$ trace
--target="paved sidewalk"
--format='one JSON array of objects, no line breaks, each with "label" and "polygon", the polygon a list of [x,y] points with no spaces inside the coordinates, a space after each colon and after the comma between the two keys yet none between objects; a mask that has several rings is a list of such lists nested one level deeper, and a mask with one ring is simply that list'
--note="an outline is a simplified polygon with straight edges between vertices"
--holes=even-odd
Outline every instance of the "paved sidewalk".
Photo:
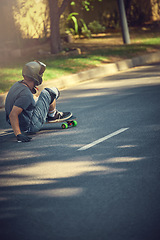
[{"label": "paved sidewalk", "polygon": [[[45,82],[39,87],[40,92],[43,88],[48,87],[52,87],[54,86],[61,90],[62,89],[67,88],[76,84],[80,82],[92,79],[111,75],[117,73],[117,72],[127,70],[127,69],[142,65],[148,64],[155,63],[160,61],[160,52],[158,51],[159,52],[144,55],[142,56],[136,57],[129,59],[123,60],[113,63],[111,63],[95,68],[75,74],[74,74]],[[5,100],[7,93],[5,94],[1,94],[0,97],[0,108],[4,108]]]}]

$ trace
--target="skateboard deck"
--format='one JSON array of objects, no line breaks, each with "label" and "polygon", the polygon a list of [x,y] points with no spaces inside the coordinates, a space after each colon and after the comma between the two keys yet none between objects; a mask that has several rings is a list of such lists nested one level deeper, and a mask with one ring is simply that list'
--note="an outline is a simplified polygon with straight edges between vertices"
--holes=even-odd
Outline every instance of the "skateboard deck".
[{"label": "skateboard deck", "polygon": [[61,127],[62,129],[66,129],[70,127],[74,127],[78,125],[77,124],[76,117],[72,115],[71,117],[65,120],[60,120],[62,119],[57,120],[54,122],[46,122],[49,123],[60,123],[58,122],[62,123]]}]

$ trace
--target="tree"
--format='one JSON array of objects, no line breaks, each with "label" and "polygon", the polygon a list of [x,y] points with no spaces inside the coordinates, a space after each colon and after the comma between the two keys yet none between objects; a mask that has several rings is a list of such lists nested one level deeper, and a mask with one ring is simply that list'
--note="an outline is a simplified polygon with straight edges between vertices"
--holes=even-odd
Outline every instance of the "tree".
[{"label": "tree", "polygon": [[72,0],[60,0],[62,1],[54,0],[48,0],[49,7],[50,13],[50,26],[51,36],[50,34],[51,42],[51,53],[54,54],[55,54],[61,51],[60,31],[59,27],[60,19],[61,14],[62,14],[67,6],[71,1]]},{"label": "tree", "polygon": [[[65,11],[65,9],[70,2],[75,2],[78,0],[48,0],[49,7],[50,21],[50,29],[51,47],[51,53],[55,54],[61,51],[62,49],[61,50],[60,32],[59,26],[60,22],[60,18],[61,14]],[[82,2],[82,6],[87,10],[85,11],[89,11],[89,7],[92,5],[90,5],[93,0],[84,1],[84,0]],[[103,0],[99,0],[97,1],[101,1]]]}]

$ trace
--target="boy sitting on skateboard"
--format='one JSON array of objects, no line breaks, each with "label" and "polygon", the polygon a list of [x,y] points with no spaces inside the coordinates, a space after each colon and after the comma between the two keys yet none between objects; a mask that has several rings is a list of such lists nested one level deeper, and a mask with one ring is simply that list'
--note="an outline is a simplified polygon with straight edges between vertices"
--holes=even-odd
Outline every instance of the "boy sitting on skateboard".
[{"label": "boy sitting on skateboard", "polygon": [[36,93],[36,87],[42,83],[42,77],[44,72],[46,68],[45,64],[39,61],[35,60],[36,61],[29,62],[23,67],[22,74],[24,79],[15,83],[11,88],[8,93],[5,104],[6,117],[6,121],[11,125],[18,142],[29,142],[32,138],[24,133],[34,133],[40,130],[47,119],[48,122],[55,122],[59,120],[65,120],[71,117],[73,113],[67,112],[59,112],[56,108],[56,101],[60,94],[57,88],[47,88],[43,89],[36,103],[32,95]]}]

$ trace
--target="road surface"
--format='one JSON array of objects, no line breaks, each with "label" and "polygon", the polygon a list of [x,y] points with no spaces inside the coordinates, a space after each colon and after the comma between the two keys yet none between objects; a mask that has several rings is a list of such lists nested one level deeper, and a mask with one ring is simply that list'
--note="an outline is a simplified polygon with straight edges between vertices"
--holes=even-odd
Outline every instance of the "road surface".
[{"label": "road surface", "polygon": [[160,185],[159,181],[160,173],[160,63],[157,64],[139,67],[115,75],[89,81],[63,91],[57,105],[58,110],[71,111],[77,116],[78,126],[73,128],[62,130],[59,124],[48,124],[40,132],[33,136],[32,142],[26,143],[17,143],[10,127],[5,122],[4,108],[0,112],[0,168],[1,172],[0,179],[0,240],[7,240],[13,239],[18,240],[129,240],[160,240]]}]

